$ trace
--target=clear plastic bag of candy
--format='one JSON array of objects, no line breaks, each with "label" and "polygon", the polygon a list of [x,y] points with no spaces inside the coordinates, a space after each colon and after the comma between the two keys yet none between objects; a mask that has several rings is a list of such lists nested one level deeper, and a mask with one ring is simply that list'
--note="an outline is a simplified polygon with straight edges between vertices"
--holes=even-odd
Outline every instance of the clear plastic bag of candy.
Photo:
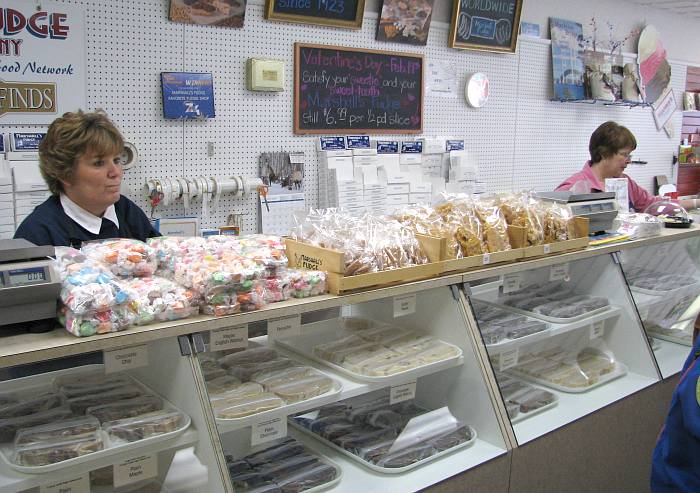
[{"label": "clear plastic bag of candy", "polygon": [[114,307],[99,311],[77,314],[69,310],[64,307],[59,310],[58,317],[59,322],[72,334],[81,337],[120,331],[124,330],[133,325],[136,319],[135,313],[125,305],[119,305]]},{"label": "clear plastic bag of candy", "polygon": [[135,314],[136,318],[134,324],[143,325],[156,321],[177,320],[199,313],[199,299],[193,291],[182,287],[174,282],[159,276],[144,278],[134,278],[126,282],[133,299],[127,304]]},{"label": "clear plastic bag of candy", "polygon": [[131,277],[144,277],[153,275],[158,265],[156,251],[145,243],[134,239],[115,239],[87,243],[82,246],[81,251],[89,258],[105,264],[115,275]]}]

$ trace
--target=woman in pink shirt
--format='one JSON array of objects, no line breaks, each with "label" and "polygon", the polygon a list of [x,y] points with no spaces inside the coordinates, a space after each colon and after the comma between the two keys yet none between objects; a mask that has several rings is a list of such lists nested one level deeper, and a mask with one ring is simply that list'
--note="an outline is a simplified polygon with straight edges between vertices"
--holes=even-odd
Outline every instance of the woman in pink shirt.
[{"label": "woman in pink shirt", "polygon": [[[571,190],[583,193],[605,191],[605,178],[628,178],[628,191],[631,209],[642,212],[650,205],[661,198],[651,194],[628,176],[623,173],[631,159],[630,155],[637,146],[636,139],[630,130],[612,121],[608,121],[599,126],[592,134],[589,143],[590,160],[586,162],[582,170],[569,177],[557,187],[557,191]],[[695,207],[697,203],[695,199],[678,201],[686,209]]]}]

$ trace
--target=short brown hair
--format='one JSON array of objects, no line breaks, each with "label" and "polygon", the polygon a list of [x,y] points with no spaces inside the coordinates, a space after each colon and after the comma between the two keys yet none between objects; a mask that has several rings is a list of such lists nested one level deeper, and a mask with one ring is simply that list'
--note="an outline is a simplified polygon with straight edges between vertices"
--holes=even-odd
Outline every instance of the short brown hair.
[{"label": "short brown hair", "polygon": [[612,121],[608,121],[599,126],[593,133],[590,138],[589,145],[589,150],[592,163],[597,163],[606,158],[610,157],[618,152],[622,149],[629,148],[632,150],[636,149],[637,145],[635,137],[629,129]]},{"label": "short brown hair", "polygon": [[124,147],[123,137],[103,110],[87,113],[80,110],[75,112],[67,112],[52,122],[39,146],[40,171],[52,194],[57,195],[63,191],[63,181],[69,181],[79,158],[90,150],[100,156],[121,153]]}]

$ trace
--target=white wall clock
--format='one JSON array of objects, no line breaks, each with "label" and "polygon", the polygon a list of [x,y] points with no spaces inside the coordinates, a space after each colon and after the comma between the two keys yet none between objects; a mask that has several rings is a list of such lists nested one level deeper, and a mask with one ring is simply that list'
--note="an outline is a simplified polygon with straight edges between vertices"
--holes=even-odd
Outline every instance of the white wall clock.
[{"label": "white wall clock", "polygon": [[484,73],[476,72],[478,73],[468,74],[465,86],[465,98],[467,102],[471,107],[478,108],[483,107],[488,100],[490,90],[488,77]]}]

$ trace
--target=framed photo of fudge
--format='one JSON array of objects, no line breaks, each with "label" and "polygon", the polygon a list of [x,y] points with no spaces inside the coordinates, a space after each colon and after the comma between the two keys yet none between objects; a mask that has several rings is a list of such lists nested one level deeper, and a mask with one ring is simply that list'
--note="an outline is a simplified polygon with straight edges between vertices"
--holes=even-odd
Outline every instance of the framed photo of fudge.
[{"label": "framed photo of fudge", "polygon": [[381,41],[395,42],[418,45],[426,45],[430,26],[434,0],[383,0],[379,21],[377,25],[376,40]]},{"label": "framed photo of fudge", "polygon": [[174,22],[214,26],[240,28],[243,27],[246,7],[246,0],[170,0],[170,6],[168,18]]},{"label": "framed photo of fudge", "polygon": [[522,0],[504,0],[496,2],[477,0],[454,0],[448,45],[452,48],[515,53],[522,6]]},{"label": "framed photo of fudge", "polygon": [[265,19],[308,24],[314,24],[351,29],[361,29],[363,21],[365,0],[266,0]]}]

